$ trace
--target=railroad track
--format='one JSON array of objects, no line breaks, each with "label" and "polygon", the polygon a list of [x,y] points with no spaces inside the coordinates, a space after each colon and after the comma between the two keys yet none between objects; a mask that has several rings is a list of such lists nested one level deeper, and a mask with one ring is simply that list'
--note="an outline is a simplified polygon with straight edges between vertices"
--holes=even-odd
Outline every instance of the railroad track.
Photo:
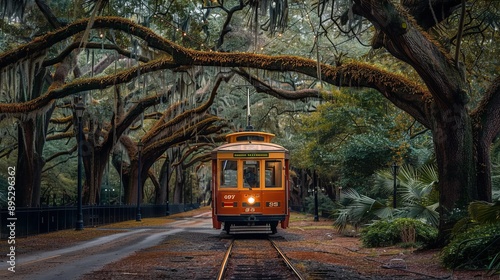
[{"label": "railroad track", "polygon": [[218,280],[227,279],[288,279],[304,279],[296,268],[292,264],[275,243],[271,239],[267,238],[237,239],[232,240],[225,255],[217,278]]}]

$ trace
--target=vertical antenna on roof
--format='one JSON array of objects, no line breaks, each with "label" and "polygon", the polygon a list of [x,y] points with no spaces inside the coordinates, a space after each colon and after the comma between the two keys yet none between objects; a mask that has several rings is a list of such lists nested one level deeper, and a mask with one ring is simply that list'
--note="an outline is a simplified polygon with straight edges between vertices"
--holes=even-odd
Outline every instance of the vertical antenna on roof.
[{"label": "vertical antenna on roof", "polygon": [[250,90],[251,89],[247,88],[247,125],[245,130],[248,131],[252,131],[254,130],[252,124],[251,126],[251,121],[250,104]]}]

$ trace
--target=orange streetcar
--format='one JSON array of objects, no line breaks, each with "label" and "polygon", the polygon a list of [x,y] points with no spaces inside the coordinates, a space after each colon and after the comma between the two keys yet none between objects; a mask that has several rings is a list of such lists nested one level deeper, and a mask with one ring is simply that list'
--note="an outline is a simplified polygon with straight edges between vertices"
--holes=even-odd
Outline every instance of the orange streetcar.
[{"label": "orange streetcar", "polygon": [[287,228],[289,221],[289,209],[288,205],[289,195],[289,151],[281,146],[270,142],[275,134],[253,131],[245,131],[228,134],[226,138],[228,143],[220,146],[212,151],[212,219],[214,228],[221,229],[223,224],[225,231],[229,234],[232,229],[243,228],[250,230],[264,226],[273,233],[277,233],[277,224],[281,223],[281,228]]}]

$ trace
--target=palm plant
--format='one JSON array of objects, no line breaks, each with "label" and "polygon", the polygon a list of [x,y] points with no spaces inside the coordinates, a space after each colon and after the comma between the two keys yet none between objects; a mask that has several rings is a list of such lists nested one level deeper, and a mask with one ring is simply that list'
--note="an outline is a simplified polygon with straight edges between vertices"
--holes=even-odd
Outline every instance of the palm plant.
[{"label": "palm plant", "polygon": [[[355,189],[350,189],[342,191],[342,202],[343,208],[338,210],[336,214],[337,220],[333,223],[342,232],[349,223],[356,228],[363,224],[367,224],[374,220],[385,219],[390,219],[398,217],[419,219],[433,226],[437,227],[439,220],[439,215],[436,209],[438,207],[437,184],[438,175],[436,169],[433,165],[424,165],[419,168],[415,168],[405,164],[398,175],[399,183],[397,187],[397,200],[401,202],[401,206],[395,209],[391,207],[392,203],[389,199],[376,199],[360,194]],[[380,171],[376,173],[378,183],[386,192],[388,198],[393,191],[393,178],[390,171]]]},{"label": "palm plant", "polygon": [[471,220],[479,224],[483,224],[500,222],[500,200],[495,201],[497,202],[489,203],[484,201],[480,201],[472,202],[469,205],[468,210]]},{"label": "palm plant", "polygon": [[433,226],[437,227],[439,222],[439,215],[436,210],[439,205],[437,192],[438,176],[436,168],[432,165],[427,164],[417,168],[415,168],[409,165],[404,165],[398,177],[400,183],[398,186],[397,193],[403,205],[402,210],[398,212],[398,216],[409,218],[420,219]]},{"label": "palm plant", "polygon": [[389,219],[393,217],[393,209],[387,206],[383,201],[379,201],[364,195],[360,194],[354,189],[348,189],[342,191],[343,204],[345,207],[337,210],[336,217],[334,224],[339,230],[340,233],[346,229],[347,225],[351,225],[355,227],[356,231],[359,226],[369,223],[374,220],[383,219]]},{"label": "palm plant", "polygon": [[470,203],[468,207],[468,216],[458,222],[454,229],[454,232],[458,232],[462,231],[464,227],[468,227],[476,225],[480,225],[496,223],[500,222],[500,156],[492,157],[492,180],[493,184],[492,197],[493,202],[491,203],[484,201],[475,201]]},{"label": "palm plant", "polygon": [[490,274],[498,274],[500,270],[500,253],[498,249],[500,242],[500,235],[498,230],[500,223],[500,199],[492,203],[484,201],[477,201],[469,203],[468,212],[469,215],[456,223],[453,229],[453,238],[450,243],[444,249],[442,253],[443,262],[450,267],[482,267],[487,269]]}]

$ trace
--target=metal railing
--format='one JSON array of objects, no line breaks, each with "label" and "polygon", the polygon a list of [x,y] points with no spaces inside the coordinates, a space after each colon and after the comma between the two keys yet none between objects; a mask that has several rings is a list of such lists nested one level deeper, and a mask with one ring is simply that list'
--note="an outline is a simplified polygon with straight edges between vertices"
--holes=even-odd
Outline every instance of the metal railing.
[{"label": "metal railing", "polygon": [[[1,235],[0,239],[7,239],[11,233],[12,226],[8,227],[10,225],[15,224],[14,232],[16,237],[23,237],[60,230],[75,228],[77,215],[77,211],[76,206],[72,207],[52,207],[30,208],[16,208],[15,213],[15,221],[9,214],[8,209],[4,208],[0,209],[0,228]],[[120,206],[82,206],[84,227],[92,227],[124,221],[136,219],[136,205],[124,205]],[[141,205],[141,214],[143,218],[167,216],[167,210],[166,205]],[[179,213],[193,209],[199,208],[200,204],[169,204],[169,214]]]}]

